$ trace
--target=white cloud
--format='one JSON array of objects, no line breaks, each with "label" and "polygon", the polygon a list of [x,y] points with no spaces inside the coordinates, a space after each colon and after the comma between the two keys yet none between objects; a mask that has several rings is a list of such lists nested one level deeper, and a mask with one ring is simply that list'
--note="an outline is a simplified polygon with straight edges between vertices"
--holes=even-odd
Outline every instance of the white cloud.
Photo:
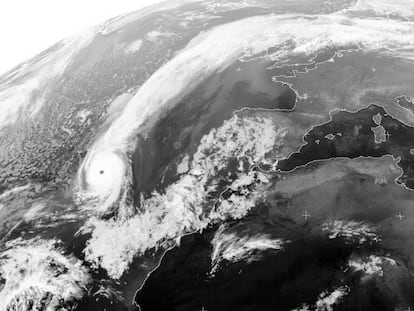
[{"label": "white cloud", "polygon": [[368,258],[364,259],[358,258],[360,259],[353,259],[349,260],[348,265],[356,271],[361,271],[368,275],[372,275],[376,274],[380,276],[383,276],[383,271],[382,266],[385,264],[390,264],[388,265],[396,266],[396,261],[387,257],[371,255]]},{"label": "white cloud", "polygon": [[316,303],[315,305],[316,307],[316,311],[334,311],[333,306],[339,302],[342,298],[348,294],[349,290],[350,289],[346,286],[341,286],[330,293],[328,292],[324,292],[319,295],[319,299]]},{"label": "white cloud", "polygon": [[153,30],[146,35],[146,39],[152,42],[155,42],[161,38],[169,37],[174,36],[174,33],[168,32],[162,32],[157,30]]},{"label": "white cloud", "polygon": [[363,222],[349,221],[339,221],[339,220],[331,223],[327,223],[323,225],[322,230],[329,232],[329,239],[343,238],[346,242],[362,244],[368,242],[377,242],[381,240],[377,235],[377,228],[369,224]]},{"label": "white cloud", "polygon": [[308,304],[303,304],[299,307],[291,310],[292,311],[308,311],[312,310],[321,311],[334,311],[334,305],[339,303],[343,297],[347,295],[350,290],[348,286],[340,286],[331,292],[325,291],[318,295],[318,299],[313,307]]},{"label": "white cloud", "polygon": [[[124,108],[118,119],[113,122],[106,132],[94,142],[84,163],[99,163],[101,157],[108,157],[111,152],[118,156],[120,152],[126,153],[135,147],[136,140],[129,139],[139,131],[144,131],[143,126],[147,128],[153,125],[162,111],[170,108],[180,102],[181,98],[190,92],[207,77],[224,68],[241,57],[250,58],[271,47],[280,46],[277,51],[267,57],[276,61],[282,61],[298,55],[312,55],[316,52],[333,47],[345,48],[359,46],[362,50],[373,51],[392,56],[399,56],[414,58],[414,24],[410,22],[401,22],[393,20],[382,20],[374,18],[352,18],[344,14],[314,16],[298,15],[276,15],[253,17],[220,26],[201,34],[192,40],[185,49],[151,76]],[[108,178],[111,182],[107,189],[119,189],[121,180]],[[90,170],[89,165],[83,165],[79,173]],[[102,198],[111,194],[105,193],[98,193]],[[88,186],[94,188],[93,183]]]},{"label": "white cloud", "polygon": [[224,225],[222,225],[215,234],[213,240],[212,239],[213,251],[211,257],[212,266],[211,273],[214,273],[219,267],[220,262],[224,260],[231,262],[236,262],[244,260],[248,263],[262,259],[262,252],[269,250],[282,250],[286,242],[281,239],[275,239],[267,234],[263,234],[247,235],[242,233],[232,232]]},{"label": "white cloud", "polygon": [[132,54],[138,52],[141,48],[143,41],[140,39],[137,40],[132,42],[124,47],[124,52],[127,54]]},{"label": "white cloud", "polygon": [[[72,35],[85,29],[101,23],[117,15],[137,10],[146,6],[156,3],[161,2],[160,0],[142,0],[138,1],[134,0],[111,1],[105,0],[90,0],[86,1],[78,0],[67,1],[41,0],[37,1],[17,0],[3,2],[0,12],[0,37],[2,41],[2,48],[0,62],[0,74],[5,71],[26,60],[64,38]],[[136,14],[131,17],[136,18]]]},{"label": "white cloud", "polygon": [[268,181],[263,173],[244,170],[241,165],[237,170],[237,178],[229,182],[229,189],[240,190],[238,195],[234,194],[227,200],[222,199],[218,201],[215,210],[211,209],[214,202],[208,202],[210,193],[217,191],[216,180],[221,169],[226,169],[230,160],[235,158],[241,161],[246,161],[251,165],[271,161],[266,157],[272,154],[272,161],[277,161],[278,156],[282,157],[287,155],[277,154],[278,148],[283,145],[284,130],[275,128],[270,120],[260,117],[249,117],[241,118],[235,116],[229,120],[225,121],[223,125],[203,137],[190,165],[190,170],[175,183],[167,187],[164,193],[154,192],[150,198],[142,201],[139,213],[132,217],[103,220],[94,218],[89,221],[92,232],[92,236],[85,251],[86,259],[96,265],[106,269],[111,277],[118,278],[124,273],[135,256],[139,255],[152,248],[169,247],[184,234],[205,228],[209,223],[219,220],[243,217],[254,206],[257,194],[254,188],[244,192],[242,187],[253,184],[257,184]]},{"label": "white cloud", "polygon": [[1,254],[0,261],[0,279],[4,280],[4,286],[0,288],[0,311],[13,310],[26,310],[43,309],[52,311],[59,310],[62,303],[71,303],[81,298],[86,292],[86,287],[91,280],[87,270],[78,259],[70,255],[66,255],[57,245],[57,241],[33,240],[24,241],[19,239],[7,243],[8,249]]},{"label": "white cloud", "polygon": [[367,14],[375,16],[380,16],[390,18],[400,18],[413,20],[414,16],[414,2],[410,1],[402,0],[395,0],[391,1],[387,0],[359,0],[356,4],[352,6],[348,9],[344,10],[344,12],[354,13],[356,15]]},{"label": "white cloud", "polygon": [[309,311],[311,310],[309,305],[305,303],[303,304],[299,307],[291,310],[292,311]]},{"label": "white cloud", "polygon": [[45,202],[36,202],[27,210],[28,211],[24,213],[23,218],[25,222],[29,222],[34,220],[40,218],[44,217],[45,215],[42,211],[45,207],[46,206]]},{"label": "white cloud", "polygon": [[88,166],[88,170],[85,173],[85,175],[80,177],[89,185],[88,191],[94,195],[100,198],[98,210],[103,212],[110,208],[120,195],[123,189],[129,185],[131,174],[131,166],[128,158],[121,152],[102,152],[99,157],[93,158],[94,161],[91,161],[91,158],[87,158],[81,166]]},{"label": "white cloud", "polygon": [[208,1],[205,6],[207,12],[211,12],[215,14],[244,8],[256,5],[256,1],[241,0],[233,1],[229,0],[225,1],[220,1],[214,0],[212,1]]},{"label": "white cloud", "polygon": [[[65,39],[54,49],[41,58],[33,62],[29,62],[10,73],[11,80],[7,81],[12,83],[0,85],[0,129],[5,126],[28,117],[35,115],[44,104],[44,95],[49,87],[55,83],[53,79],[59,76],[64,70],[75,53],[92,39],[94,33],[93,28],[76,36]],[[25,79],[17,84],[13,83],[15,79],[25,75]],[[37,90],[38,94],[34,95]]]},{"label": "white cloud", "polygon": [[358,260],[349,260],[348,265],[354,269],[356,271],[362,271],[366,273],[367,274],[377,274],[381,276],[382,276],[383,272],[381,266],[382,262],[382,258],[377,256],[371,255],[366,262],[360,259]]}]

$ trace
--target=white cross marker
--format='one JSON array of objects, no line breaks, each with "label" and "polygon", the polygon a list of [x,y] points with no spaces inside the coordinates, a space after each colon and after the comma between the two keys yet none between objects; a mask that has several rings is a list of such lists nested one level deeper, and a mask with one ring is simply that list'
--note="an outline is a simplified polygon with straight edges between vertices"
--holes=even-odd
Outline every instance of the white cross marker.
[{"label": "white cross marker", "polygon": [[395,216],[400,219],[400,222],[405,216],[400,212]]},{"label": "white cross marker", "polygon": [[235,70],[238,72],[240,72],[242,70],[241,67],[239,67]]},{"label": "white cross marker", "polygon": [[309,215],[306,211],[302,216],[305,218],[306,221],[307,219],[308,218],[310,217],[310,213]]},{"label": "white cross marker", "polygon": [[149,139],[149,138],[148,134],[145,134],[144,139],[145,141]]}]

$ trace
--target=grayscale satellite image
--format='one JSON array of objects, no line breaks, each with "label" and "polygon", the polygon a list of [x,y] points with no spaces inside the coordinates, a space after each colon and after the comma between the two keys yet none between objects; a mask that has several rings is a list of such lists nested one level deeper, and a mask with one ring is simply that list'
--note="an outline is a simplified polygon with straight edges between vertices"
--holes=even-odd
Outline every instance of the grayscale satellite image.
[{"label": "grayscale satellite image", "polygon": [[186,0],[168,1],[117,17],[65,39],[0,76],[0,311],[126,310],[157,311],[363,311],[414,310],[414,0]]}]

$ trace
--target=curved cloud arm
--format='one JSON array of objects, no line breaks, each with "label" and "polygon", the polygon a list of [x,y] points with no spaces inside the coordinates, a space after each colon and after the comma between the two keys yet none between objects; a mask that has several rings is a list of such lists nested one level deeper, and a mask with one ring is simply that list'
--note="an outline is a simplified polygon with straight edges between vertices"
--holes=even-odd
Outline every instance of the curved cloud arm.
[{"label": "curved cloud arm", "polygon": [[[414,24],[410,22],[403,22],[392,20],[381,20],[373,18],[352,18],[345,13],[327,15],[288,15],[276,16],[272,15],[249,18],[217,27],[194,38],[183,51],[153,74],[130,101],[105,133],[99,137],[93,145],[80,170],[80,174],[85,177],[87,191],[97,195],[101,199],[112,198],[104,204],[112,204],[118,196],[128,174],[128,164],[122,157],[135,147],[137,132],[150,128],[161,114],[175,105],[207,77],[225,68],[229,64],[244,56],[253,56],[265,51],[272,47],[280,47],[275,53],[266,56],[269,60],[280,61],[287,60],[293,56],[308,56],[329,48],[358,48],[368,51],[375,51],[382,54],[397,57],[414,58]],[[101,171],[106,169],[108,162],[104,159],[111,159],[114,166],[102,180],[99,176]]]}]

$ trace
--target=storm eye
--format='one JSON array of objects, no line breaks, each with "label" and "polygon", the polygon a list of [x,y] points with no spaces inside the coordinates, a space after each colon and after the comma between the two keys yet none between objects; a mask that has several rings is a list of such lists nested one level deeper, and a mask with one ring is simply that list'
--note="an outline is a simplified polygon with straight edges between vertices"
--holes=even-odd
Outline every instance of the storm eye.
[{"label": "storm eye", "polygon": [[104,172],[104,170],[102,170],[98,173],[103,174]]}]

